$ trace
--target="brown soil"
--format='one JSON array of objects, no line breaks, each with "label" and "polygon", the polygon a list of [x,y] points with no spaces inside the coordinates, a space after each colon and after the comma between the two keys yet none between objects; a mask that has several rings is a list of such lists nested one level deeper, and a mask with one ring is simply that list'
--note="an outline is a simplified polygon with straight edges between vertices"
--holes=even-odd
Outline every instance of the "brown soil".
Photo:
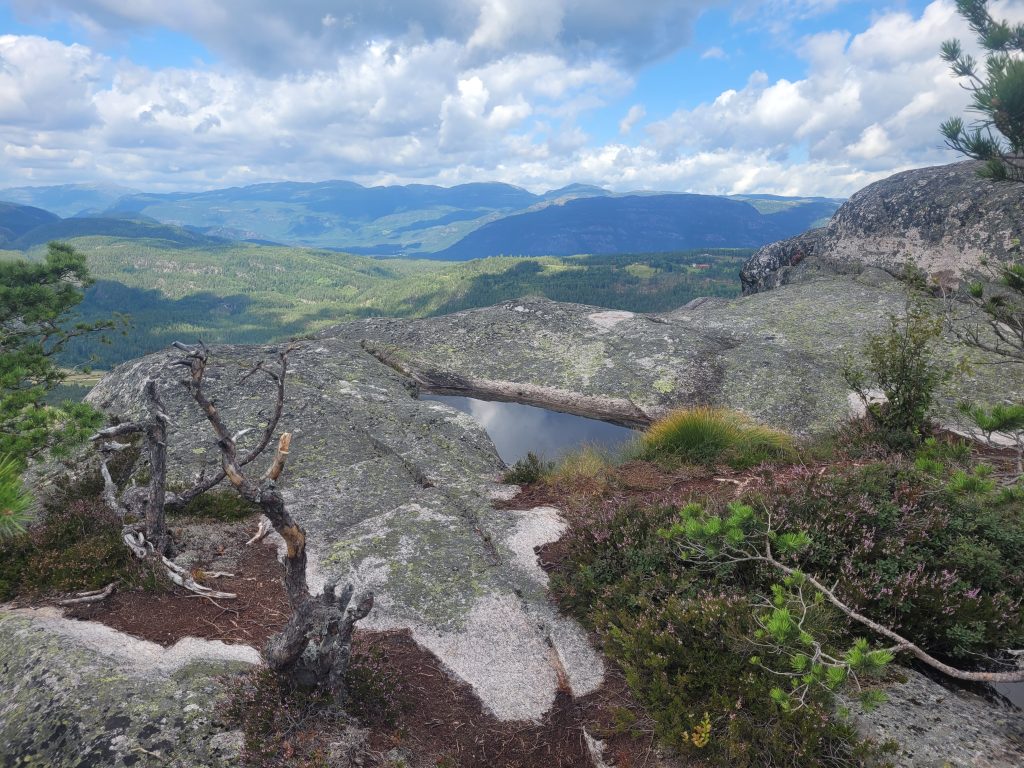
[{"label": "brown soil", "polygon": [[290,613],[284,588],[281,581],[282,569],[276,557],[276,549],[271,543],[263,542],[243,549],[234,577],[204,579],[200,573],[198,581],[221,591],[236,593],[237,599],[215,600],[199,596],[178,587],[166,593],[155,593],[139,590],[116,593],[104,602],[74,608],[67,611],[68,617],[97,621],[137,637],[168,646],[187,636],[262,647],[268,638],[283,627]]},{"label": "brown soil", "polygon": [[[621,768],[637,768],[654,764],[651,732],[634,725],[633,733],[618,733],[614,727],[616,709],[629,708],[638,723],[644,723],[644,715],[630,700],[624,682],[612,673],[601,690],[578,700],[563,690],[542,722],[501,722],[485,709],[471,687],[448,673],[433,654],[417,645],[408,632],[356,632],[353,645],[353,666],[369,662],[375,685],[399,706],[390,722],[369,721],[367,765],[390,765],[384,754],[397,749],[411,768],[585,768],[593,766],[583,731],[606,743],[605,757]],[[200,597],[178,587],[160,594],[138,590],[119,592],[103,602],[66,610],[69,617],[97,622],[168,647],[186,636],[248,644],[258,648],[284,625],[290,612],[281,578],[283,570],[273,545],[266,542],[246,548],[232,531],[220,545],[209,547],[213,553],[235,546],[240,553],[234,577],[197,579],[222,591],[237,593],[237,599],[216,600]],[[311,719],[308,729],[298,724],[290,738],[293,742],[331,743],[332,737],[324,720]],[[285,759],[282,765],[305,765],[297,750],[295,759]]]},{"label": "brown soil", "polygon": [[631,707],[623,681],[612,676],[600,690],[582,699],[573,699],[569,693],[560,690],[553,706],[540,723],[499,721],[484,709],[470,686],[448,674],[433,654],[417,645],[406,631],[381,633],[357,633],[353,647],[355,656],[378,653],[384,667],[396,671],[396,697],[401,713],[391,728],[374,728],[369,741],[372,752],[381,755],[396,748],[406,755],[412,768],[427,768],[441,765],[464,768],[592,768],[593,764],[583,731],[606,742],[605,759],[622,768],[636,768],[653,763],[653,744],[649,733],[636,728],[632,734],[614,733],[615,708]]}]

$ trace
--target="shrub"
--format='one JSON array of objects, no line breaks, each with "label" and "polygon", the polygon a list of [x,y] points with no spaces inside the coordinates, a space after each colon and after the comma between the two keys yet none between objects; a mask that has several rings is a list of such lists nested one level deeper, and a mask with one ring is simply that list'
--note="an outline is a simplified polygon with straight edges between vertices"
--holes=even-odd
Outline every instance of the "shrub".
[{"label": "shrub", "polygon": [[228,522],[235,522],[261,513],[260,507],[250,502],[234,491],[209,491],[193,499],[181,509],[168,514]]},{"label": "shrub", "polygon": [[607,652],[622,665],[628,684],[655,721],[657,735],[665,743],[707,764],[737,768],[760,768],[765,765],[813,767],[874,764],[879,750],[859,738],[851,725],[835,716],[831,698],[819,692],[810,696],[802,708],[783,710],[771,696],[780,678],[749,662],[752,648],[747,639],[756,631],[750,603],[742,596],[717,592],[699,592],[691,594],[674,594],[659,603],[643,596],[632,610],[598,611],[598,619]]},{"label": "shrub", "polygon": [[18,596],[32,596],[55,592],[80,591],[101,588],[112,582],[156,588],[158,583],[154,574],[148,567],[135,559],[122,540],[122,522],[98,497],[103,481],[91,476],[80,483],[62,487],[45,504],[40,520],[29,527],[26,533],[0,542],[0,600],[8,600]]},{"label": "shrub", "polygon": [[515,463],[503,476],[503,482],[513,484],[531,484],[539,482],[553,467],[552,463],[542,461],[534,452],[528,452],[526,456]]},{"label": "shrub", "polygon": [[938,444],[930,444],[914,462],[896,459],[819,476],[809,472],[786,488],[776,488],[766,502],[779,526],[809,532],[812,543],[801,559],[801,567],[824,578],[839,578],[838,594],[845,602],[936,654],[970,660],[1024,644],[1024,520],[1019,512],[1024,508],[1024,487],[998,488],[984,465],[968,470],[940,460]]},{"label": "shrub", "polygon": [[0,599],[10,599],[19,595],[36,595],[51,592],[77,591],[100,588],[111,582],[138,582],[142,575],[140,567],[121,539],[121,521],[99,500],[77,499],[64,507],[48,509],[42,522],[31,527],[25,535],[0,543]]},{"label": "shrub", "polygon": [[[934,348],[941,335],[942,321],[919,304],[911,304],[903,316],[890,315],[887,330],[869,336],[863,352],[867,364],[863,365],[847,360],[843,373],[848,384],[861,399],[869,416],[880,426],[887,442],[900,448],[918,442],[927,424],[927,418],[937,389],[949,377],[951,370],[946,363],[936,358]],[[885,399],[879,403],[873,396],[874,387],[881,391]]]},{"label": "shrub", "polygon": [[639,457],[649,460],[667,459],[706,465],[725,463],[736,468],[746,468],[765,462],[791,459],[795,453],[794,441],[790,435],[755,423],[743,414],[718,408],[700,407],[675,411],[653,424],[641,438],[637,450]]},{"label": "shrub", "polygon": [[805,707],[784,712],[771,697],[779,678],[750,663],[754,652],[749,639],[756,630],[756,611],[745,592],[761,584],[755,569],[744,563],[721,573],[702,573],[688,567],[669,539],[659,533],[679,518],[673,507],[625,507],[610,518],[572,527],[563,540],[567,555],[551,583],[561,605],[599,632],[606,652],[621,666],[631,690],[654,721],[658,738],[704,765],[752,767],[770,765],[795,767],[869,765],[878,758],[878,749],[858,738],[851,726],[836,717],[830,698],[820,690],[812,693]]}]

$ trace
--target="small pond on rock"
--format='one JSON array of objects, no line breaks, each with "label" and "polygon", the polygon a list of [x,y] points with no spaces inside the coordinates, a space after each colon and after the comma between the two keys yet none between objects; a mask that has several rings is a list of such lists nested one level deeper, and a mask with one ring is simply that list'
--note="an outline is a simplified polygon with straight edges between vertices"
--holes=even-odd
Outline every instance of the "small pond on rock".
[{"label": "small pond on rock", "polygon": [[622,448],[638,435],[634,430],[600,421],[523,404],[482,400],[466,397],[423,394],[421,400],[441,402],[473,416],[486,430],[503,461],[510,466],[531,451],[546,460],[553,460],[583,446],[588,445],[613,452]]}]

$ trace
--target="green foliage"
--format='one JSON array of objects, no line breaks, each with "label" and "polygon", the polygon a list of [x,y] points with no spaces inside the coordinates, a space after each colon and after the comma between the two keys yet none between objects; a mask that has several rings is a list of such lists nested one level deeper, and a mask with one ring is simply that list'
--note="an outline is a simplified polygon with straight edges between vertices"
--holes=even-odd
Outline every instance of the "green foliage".
[{"label": "green foliage", "polygon": [[604,487],[607,483],[611,468],[611,461],[607,453],[594,446],[586,445],[561,457],[550,469],[547,479],[563,487],[578,487],[582,484],[588,485],[592,488]]},{"label": "green foliage", "polygon": [[[935,348],[942,332],[942,321],[919,304],[911,304],[903,316],[890,316],[888,328],[883,332],[870,335],[863,350],[866,361],[865,368],[850,360],[844,367],[844,378],[863,401],[868,413],[883,431],[888,440],[896,444],[917,442],[927,424],[927,420],[937,389],[951,374],[950,366],[935,356]],[[884,402],[877,402],[871,393],[876,387],[885,397]]]},{"label": "green foliage", "polygon": [[[601,634],[606,652],[622,667],[632,691],[656,724],[658,736],[704,765],[864,765],[883,758],[876,748],[859,740],[835,705],[851,697],[870,710],[885,697],[869,682],[892,662],[891,651],[872,647],[862,628],[832,606],[805,574],[829,584],[844,603],[903,635],[940,658],[970,662],[1024,645],[1024,518],[1024,486],[998,487],[986,465],[973,464],[971,446],[962,440],[928,438],[913,457],[893,455],[866,465],[828,469],[793,467],[755,499],[684,504],[681,508],[631,506],[575,520],[559,544],[562,560],[550,583],[561,606]],[[794,571],[782,579],[778,568],[754,557],[769,535],[772,555]],[[696,752],[691,737],[707,711],[711,727],[706,745]]]},{"label": "green foliage", "polygon": [[961,407],[961,411],[966,414],[979,429],[988,436],[995,432],[1005,432],[1010,433],[1024,430],[1024,404],[998,404],[989,408],[976,405],[965,405]]},{"label": "green foliage", "polygon": [[54,362],[71,339],[111,327],[111,321],[70,323],[70,313],[82,299],[82,288],[90,282],[84,257],[69,246],[52,242],[42,263],[22,261],[0,261],[0,455],[6,455],[23,466],[29,459],[47,450],[57,454],[78,443],[101,423],[100,415],[84,404],[67,403],[60,407],[45,405],[46,395],[64,380],[65,374]]},{"label": "green foliage", "polygon": [[[858,638],[845,650],[836,645],[841,642],[832,617],[834,609],[825,603],[825,594],[800,572],[792,570],[779,582],[770,585],[770,595],[755,604],[753,642],[758,650],[751,663],[782,678],[787,688],[773,688],[769,697],[784,711],[802,708],[819,695],[838,693],[843,685],[851,678],[860,692],[863,678],[877,675],[892,658],[891,652],[870,650],[866,640]],[[772,557],[796,556],[811,546],[811,539],[805,531],[775,531],[747,504],[735,501],[728,504],[723,515],[705,510],[702,505],[691,502],[680,510],[678,522],[659,532],[666,540],[676,543],[683,558],[693,560],[697,566],[727,568],[746,562],[769,564]],[[782,570],[775,568],[776,579]]]},{"label": "green foliage", "polygon": [[[764,667],[772,663],[787,668],[782,657],[763,655],[756,665],[750,659],[761,651],[751,644],[765,610],[754,595],[767,585],[749,563],[704,573],[679,557],[669,529],[699,524],[708,535],[727,536],[754,512],[744,505],[735,505],[716,514],[700,515],[701,505],[692,505],[682,517],[675,508],[627,506],[610,517],[572,526],[563,541],[567,555],[551,585],[562,606],[599,631],[606,652],[622,667],[631,690],[654,721],[659,738],[704,765],[752,768],[767,765],[811,767],[879,764],[880,750],[859,738],[852,727],[835,714],[830,692],[822,685],[808,690],[803,707],[790,706],[789,684],[780,685],[780,676]],[[842,627],[819,605],[820,631],[835,633]]]},{"label": "green foliage", "polygon": [[1024,181],[1024,58],[1024,24],[1012,25],[1006,21],[993,19],[987,8],[988,0],[957,0],[958,11],[969,23],[986,52],[983,68],[973,56],[966,54],[958,40],[946,40],[941,47],[941,57],[949,64],[953,74],[971,94],[971,109],[981,116],[968,126],[961,117],[952,117],[939,126],[948,146],[969,157],[984,161],[982,175],[998,180]]},{"label": "green foliage", "polygon": [[637,449],[638,457],[650,460],[671,460],[713,466],[721,462],[737,468],[746,468],[766,462],[791,460],[795,455],[795,447],[792,437],[783,432],[759,425],[737,412],[707,407],[675,411],[653,424],[640,439]]},{"label": "green foliage", "polygon": [[198,496],[182,508],[168,513],[177,516],[182,516],[226,522],[234,522],[246,519],[261,512],[260,507],[243,498],[237,492],[225,490],[219,491],[212,490]]},{"label": "green foliage", "polygon": [[0,601],[20,596],[35,596],[57,592],[81,591],[101,588],[112,582],[155,589],[159,586],[152,571],[135,559],[122,540],[120,519],[110,511],[95,492],[101,485],[92,481],[85,485],[67,487],[47,501],[40,521],[30,526],[26,534],[0,541]]},{"label": "green foliage", "polygon": [[1024,644],[1024,620],[1018,607],[1024,599],[1024,487],[998,488],[987,466],[964,466],[961,443],[926,442],[912,464],[899,458],[817,476],[809,472],[794,483],[774,489],[765,499],[773,518],[783,529],[809,532],[810,543],[800,556],[801,568],[825,578],[840,578],[836,593],[847,604],[905,636],[935,655],[975,662],[978,654],[992,655]]},{"label": "green foliage", "polygon": [[31,504],[31,497],[23,487],[20,477],[20,467],[18,463],[9,457],[2,457],[0,461],[0,540],[12,536],[23,533],[28,511]]},{"label": "green foliage", "polygon": [[503,476],[503,482],[513,484],[533,484],[538,482],[553,469],[553,463],[541,460],[534,452],[528,452],[524,458],[518,460]]},{"label": "green foliage", "polygon": [[[147,564],[141,563],[133,557],[121,538],[123,522],[100,500],[105,481],[96,470],[73,482],[61,480],[45,499],[38,519],[27,527],[27,533],[0,541],[0,602],[19,596],[33,596],[65,591],[80,591],[103,587],[113,581],[129,586],[158,590],[168,586]],[[116,484],[125,484],[139,454],[138,438],[134,438],[130,448],[120,451],[107,465]]]},{"label": "green foliage", "polygon": [[953,324],[958,336],[966,344],[993,354],[1012,364],[1024,364],[1024,262],[1020,261],[1021,247],[1020,240],[1015,238],[1010,248],[1010,260],[994,263],[988,260],[982,260],[982,269],[985,279],[969,283],[957,298],[979,310],[978,316],[984,321],[980,322],[975,318],[966,318]]}]

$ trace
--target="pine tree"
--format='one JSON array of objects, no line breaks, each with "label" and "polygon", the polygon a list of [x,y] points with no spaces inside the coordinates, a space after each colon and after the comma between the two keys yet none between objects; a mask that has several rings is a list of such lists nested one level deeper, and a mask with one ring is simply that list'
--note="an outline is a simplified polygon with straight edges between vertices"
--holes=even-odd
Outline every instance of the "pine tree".
[{"label": "pine tree", "polygon": [[971,94],[971,109],[981,117],[967,125],[962,117],[951,117],[939,127],[949,147],[969,157],[984,161],[982,175],[997,180],[1024,181],[1024,58],[1024,24],[1012,25],[1004,20],[995,21],[989,12],[987,0],[957,0],[958,11],[968,22],[986,53],[983,66],[975,57],[965,53],[959,40],[946,40],[941,47],[941,56],[950,66],[953,73]]},{"label": "pine tree", "polygon": [[75,442],[79,442],[101,423],[100,415],[87,405],[68,403],[59,407],[48,405],[45,398],[67,375],[55,359],[70,339],[114,326],[108,319],[90,323],[72,323],[71,312],[82,300],[84,287],[91,282],[84,257],[68,245],[52,242],[42,264],[22,260],[0,261],[0,458],[6,457],[22,467],[31,459],[48,450],[57,453]]}]

